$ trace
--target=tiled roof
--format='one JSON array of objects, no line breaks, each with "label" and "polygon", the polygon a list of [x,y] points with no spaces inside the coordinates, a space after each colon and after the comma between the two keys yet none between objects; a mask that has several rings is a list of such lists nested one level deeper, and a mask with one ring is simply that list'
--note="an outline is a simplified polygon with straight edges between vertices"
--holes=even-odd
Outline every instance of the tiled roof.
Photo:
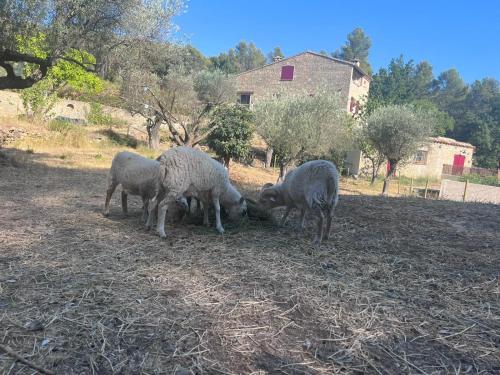
[{"label": "tiled roof", "polygon": [[355,69],[361,74],[371,80],[371,77],[366,73],[358,66],[353,62],[335,58],[325,55],[310,51],[307,51],[285,58],[281,60],[264,65],[263,66],[248,70],[244,72],[239,73],[234,76],[236,76],[264,68],[265,67],[275,64],[282,63],[283,61],[303,55],[308,54],[320,57],[325,58],[333,62],[339,63],[351,66]]},{"label": "tiled roof", "polygon": [[441,137],[435,137],[431,140],[435,143],[437,143],[449,145],[463,147],[475,149],[475,148],[472,144],[458,141],[451,138]]}]

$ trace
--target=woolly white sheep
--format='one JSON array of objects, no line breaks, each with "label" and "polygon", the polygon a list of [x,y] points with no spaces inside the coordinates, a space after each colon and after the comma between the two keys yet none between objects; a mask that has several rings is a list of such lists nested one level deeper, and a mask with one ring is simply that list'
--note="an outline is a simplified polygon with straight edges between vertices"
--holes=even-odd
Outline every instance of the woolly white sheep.
[{"label": "woolly white sheep", "polygon": [[[140,196],[143,202],[143,221],[146,222],[148,215],[149,200],[160,195],[160,187],[161,173],[165,170],[160,168],[160,164],[157,160],[152,160],[130,152],[124,151],[115,155],[112,162],[111,168],[108,174],[106,199],[105,203],[104,212],[105,217],[109,215],[109,206],[112,195],[118,185],[122,184],[122,210],[124,215],[127,215],[127,198],[128,194]],[[180,207],[187,207],[187,202],[183,196],[181,199],[176,202]]]},{"label": "woolly white sheep", "polygon": [[[165,238],[164,222],[168,203],[178,201],[182,196],[198,198],[202,202],[204,209],[204,224],[209,226],[208,217],[208,208],[211,203],[215,207],[216,227],[219,233],[224,233],[220,218],[220,204],[226,209],[230,218],[234,219],[246,214],[246,203],[244,199],[234,186],[230,183],[228,174],[224,167],[205,153],[190,147],[181,146],[166,151],[159,157],[160,165],[161,184],[166,197],[159,202],[158,222],[157,229],[160,237]],[[151,227],[149,222],[146,227]]]},{"label": "woolly white sheep", "polygon": [[[334,208],[338,202],[339,180],[337,169],[333,163],[323,160],[314,160],[303,164],[287,174],[282,184],[275,185],[271,184],[265,184],[261,190],[259,200],[262,205],[268,209],[281,206],[286,206],[286,210],[280,225],[284,225],[289,214],[292,209],[297,207],[301,212],[300,225],[299,230],[302,232],[304,228],[305,216],[308,211],[313,212],[319,218],[318,229],[314,242],[318,247],[321,243],[322,239],[328,239]],[[325,215],[327,220],[326,229],[324,233],[324,223]]]}]

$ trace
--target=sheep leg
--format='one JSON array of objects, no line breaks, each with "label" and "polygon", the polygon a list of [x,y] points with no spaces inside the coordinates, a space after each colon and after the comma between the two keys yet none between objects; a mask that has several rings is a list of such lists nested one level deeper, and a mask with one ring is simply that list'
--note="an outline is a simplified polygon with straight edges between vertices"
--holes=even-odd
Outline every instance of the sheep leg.
[{"label": "sheep leg", "polygon": [[220,215],[220,206],[219,197],[217,196],[215,196],[212,198],[212,202],[214,206],[216,219],[216,228],[219,233],[222,234],[224,233],[224,228],[222,227]]},{"label": "sheep leg", "polygon": [[161,238],[166,238],[165,227],[165,219],[169,204],[174,203],[179,200],[181,195],[175,192],[169,192],[161,202],[159,202],[158,207],[157,231]]},{"label": "sheep leg", "polygon": [[305,226],[305,222],[306,210],[304,209],[301,210],[300,223],[298,228],[299,234],[301,234],[302,235],[304,231]]},{"label": "sheep leg", "polygon": [[[208,209],[204,209],[203,213],[204,215],[203,221],[203,225],[209,227],[210,225],[209,220],[209,216]],[[209,206],[205,203],[204,202],[204,207],[208,207]]]},{"label": "sheep leg", "polygon": [[333,215],[333,207],[332,207],[328,209],[327,215],[327,219],[326,230],[324,234],[324,240],[328,240],[329,238]]},{"label": "sheep leg", "polygon": [[324,226],[324,214],[322,210],[318,208],[317,212],[318,218],[319,216],[318,222],[318,226],[317,233],[314,239],[314,244],[316,248],[320,247],[323,236]]},{"label": "sheep leg", "polygon": [[128,196],[126,192],[122,191],[121,195],[122,207],[123,216],[125,216],[125,218],[128,214],[128,209],[127,198]]},{"label": "sheep leg", "polygon": [[149,200],[147,208],[148,210],[147,215],[147,219],[145,224],[145,228],[146,230],[150,230],[153,224],[154,219],[157,214],[157,207],[158,205],[157,196],[155,196]]},{"label": "sheep leg", "polygon": [[114,192],[118,184],[114,181],[111,181],[108,185],[106,197],[104,210],[103,213],[104,216],[108,216],[109,214],[109,206],[112,195]]},{"label": "sheep leg", "polygon": [[143,212],[142,219],[144,225],[147,221],[148,217],[148,213],[149,199],[145,198],[143,200]]},{"label": "sheep leg", "polygon": [[292,209],[291,207],[287,207],[285,212],[282,218],[280,225],[281,227],[285,226],[286,221]]}]

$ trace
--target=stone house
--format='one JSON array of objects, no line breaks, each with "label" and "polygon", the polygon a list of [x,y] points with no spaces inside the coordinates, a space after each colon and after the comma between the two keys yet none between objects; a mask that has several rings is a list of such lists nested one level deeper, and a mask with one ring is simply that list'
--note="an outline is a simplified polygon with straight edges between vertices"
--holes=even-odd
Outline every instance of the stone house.
[{"label": "stone house", "polygon": [[[265,96],[275,95],[281,92],[294,93],[307,93],[312,95],[319,90],[329,90],[339,94],[341,103],[348,112],[354,114],[358,111],[361,102],[367,99],[371,78],[359,67],[359,61],[347,61],[312,52],[307,51],[284,59],[278,58],[273,63],[235,75],[234,80],[239,102],[251,106]],[[351,158],[360,159],[361,151],[354,151],[349,153],[346,163],[352,165]],[[266,154],[266,166],[271,162],[272,151]]]},{"label": "stone house", "polygon": [[281,92],[298,93],[306,92],[312,95],[320,89],[327,89],[340,94],[341,100],[347,111],[355,113],[361,100],[367,96],[371,79],[359,66],[359,61],[347,61],[308,51],[283,59],[276,59],[273,63],[238,74],[234,76],[239,102],[245,104],[251,105],[263,97]]},{"label": "stone house", "polygon": [[443,166],[450,166],[454,174],[462,174],[463,169],[468,169],[472,167],[473,155],[475,148],[471,143],[460,142],[450,138],[442,137],[435,137],[430,139],[429,143],[418,150],[410,162],[405,165],[400,169],[399,173],[403,176],[414,178],[424,177],[440,179],[443,172]]}]

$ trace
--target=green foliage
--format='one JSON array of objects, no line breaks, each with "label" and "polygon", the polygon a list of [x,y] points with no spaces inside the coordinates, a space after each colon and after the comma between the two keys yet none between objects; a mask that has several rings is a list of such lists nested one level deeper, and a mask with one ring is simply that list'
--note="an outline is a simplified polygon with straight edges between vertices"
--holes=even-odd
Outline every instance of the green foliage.
[{"label": "green foliage", "polygon": [[92,102],[90,104],[90,109],[87,115],[87,120],[90,124],[99,125],[103,125],[108,126],[117,125],[119,122],[110,115],[111,114],[104,113],[102,105],[98,103]]},{"label": "green foliage", "polygon": [[267,58],[268,63],[273,63],[276,57],[279,57],[283,59],[285,56],[281,50],[281,48],[279,47],[275,47],[272,51],[268,53]]},{"label": "green foliage", "polygon": [[265,65],[266,59],[262,51],[255,46],[254,43],[248,43],[241,41],[233,50],[232,48],[226,53],[221,53],[220,55],[210,58],[211,63],[213,68],[220,70],[227,74],[239,73]]},{"label": "green foliage", "polygon": [[376,109],[369,115],[364,131],[365,139],[369,142],[371,146],[393,164],[397,164],[410,158],[427,140],[433,131],[433,118],[427,113],[423,111],[407,105],[390,105]]},{"label": "green foliage", "polygon": [[341,154],[352,145],[352,119],[342,110],[337,95],[324,91],[312,96],[306,93],[298,95],[289,95],[281,94],[263,99],[255,104],[257,131],[263,138],[269,146],[275,150],[280,165],[286,165],[299,159],[316,155],[327,155],[333,150]]},{"label": "green foliage", "polygon": [[49,122],[48,126],[48,130],[58,132],[62,134],[66,134],[74,128],[74,125],[67,121],[62,120],[58,119],[54,119]]},{"label": "green foliage", "polygon": [[208,146],[221,158],[227,163],[231,159],[243,159],[247,156],[250,149],[250,141],[252,136],[254,125],[254,115],[246,106],[235,104],[237,105],[225,105],[220,107],[214,111],[211,127],[218,127],[211,132],[207,139]]},{"label": "green foliage", "polygon": [[474,174],[470,174],[468,175],[464,175],[459,177],[458,180],[461,181],[467,181],[471,183],[494,186],[499,186],[500,188],[500,180],[498,180],[497,176],[482,176]]},{"label": "green foliage", "polygon": [[49,113],[54,107],[57,101],[57,93],[56,93],[54,80],[49,77],[38,82],[29,88],[26,89],[21,92],[21,98],[28,117],[38,120],[43,120],[47,117]]},{"label": "green foliage", "polygon": [[372,73],[372,69],[368,61],[368,57],[370,48],[372,44],[370,38],[366,36],[362,28],[355,28],[352,32],[347,35],[347,39],[346,44],[336,51],[332,53],[333,57],[342,59],[347,61],[351,61],[355,59],[359,59],[361,68],[369,75]]}]

